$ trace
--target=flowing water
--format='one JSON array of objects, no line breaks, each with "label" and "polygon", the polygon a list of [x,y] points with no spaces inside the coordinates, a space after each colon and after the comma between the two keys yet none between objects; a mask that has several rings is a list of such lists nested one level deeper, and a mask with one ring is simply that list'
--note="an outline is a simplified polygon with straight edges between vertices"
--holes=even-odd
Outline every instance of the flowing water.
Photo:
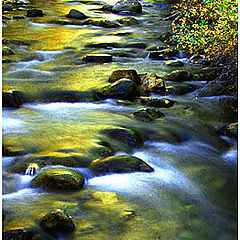
[{"label": "flowing water", "polygon": [[[149,50],[129,47],[106,49],[85,47],[90,43],[117,43],[128,44],[132,43],[159,44],[156,38],[160,32],[164,32],[170,29],[170,23],[162,20],[169,12],[169,1],[143,1],[143,15],[134,17],[143,23],[138,26],[124,27],[113,29],[99,27],[49,24],[49,20],[67,14],[73,7],[96,19],[118,20],[124,16],[118,14],[106,13],[97,11],[103,2],[113,4],[117,1],[64,1],[56,0],[42,1],[31,1],[31,6],[42,9],[46,13],[45,17],[8,21],[3,28],[3,37],[9,40],[22,40],[25,44],[15,47],[16,54],[8,57],[13,62],[3,64],[3,88],[12,88],[22,91],[33,99],[30,103],[25,104],[18,109],[3,109],[2,117],[3,127],[3,144],[21,152],[20,156],[2,157],[3,173],[3,208],[7,214],[3,226],[5,231],[37,225],[37,221],[51,209],[62,208],[72,216],[76,225],[76,230],[71,239],[126,239],[137,240],[154,239],[169,240],[173,239],[190,240],[200,239],[207,240],[228,240],[237,239],[237,186],[237,146],[235,141],[216,135],[216,129],[225,124],[232,122],[234,115],[225,113],[221,108],[219,97],[195,98],[194,93],[181,96],[166,96],[177,103],[170,109],[160,109],[166,116],[151,123],[140,122],[130,116],[139,107],[138,103],[124,105],[112,99],[99,102],[80,101],[72,103],[67,101],[48,100],[57,93],[67,91],[79,91],[88,93],[105,85],[112,71],[120,69],[136,69],[139,74],[149,72],[166,73],[175,68],[163,65],[164,61],[149,60]],[[72,168],[83,174],[87,180],[83,190],[71,193],[52,193],[30,188],[30,182],[33,177],[18,173],[11,173],[9,169],[18,161],[34,157],[74,157],[95,159],[90,150],[99,147],[99,131],[114,126],[123,126],[143,131],[148,136],[141,149],[134,149],[131,155],[141,158],[155,169],[153,173],[145,173],[111,174],[94,178],[89,168]],[[102,64],[80,64],[79,59],[87,53],[114,53],[113,62]],[[200,82],[188,82],[200,88],[205,82]],[[7,15],[21,15],[23,11],[16,11]],[[127,53],[123,58],[119,53]],[[123,154],[117,151],[116,155]]]}]

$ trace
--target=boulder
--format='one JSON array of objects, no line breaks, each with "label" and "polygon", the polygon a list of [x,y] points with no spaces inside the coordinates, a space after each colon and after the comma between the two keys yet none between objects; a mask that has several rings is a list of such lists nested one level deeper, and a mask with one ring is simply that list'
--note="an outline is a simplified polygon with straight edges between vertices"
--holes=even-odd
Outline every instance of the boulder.
[{"label": "boulder", "polygon": [[64,212],[63,210],[59,209],[55,209],[51,211],[43,217],[42,218],[39,223],[41,228],[50,235],[54,237],[60,237],[58,236],[63,235],[65,236],[75,231],[75,226],[71,217]]},{"label": "boulder", "polygon": [[151,107],[168,108],[173,106],[174,105],[174,101],[163,98],[155,97],[140,97],[140,100],[141,104],[146,105],[150,107]]},{"label": "boulder", "polygon": [[125,25],[125,26],[140,25],[141,23],[142,22],[132,17],[125,17],[117,21],[120,22],[118,23]]},{"label": "boulder", "polygon": [[79,11],[75,9],[71,9],[67,16],[66,17],[68,18],[81,19],[85,19],[88,17],[86,15]]},{"label": "boulder", "polygon": [[133,113],[133,117],[138,120],[145,122],[149,122],[161,117],[164,117],[164,115],[160,110],[152,108],[143,108],[139,109]]},{"label": "boulder", "polygon": [[14,108],[18,108],[24,103],[26,103],[26,98],[24,94],[21,91],[13,90],[2,91],[2,106],[5,107]]},{"label": "boulder", "polygon": [[43,15],[44,15],[42,10],[38,9],[29,9],[31,10],[27,10],[27,17],[43,17]]},{"label": "boulder", "polygon": [[36,188],[41,187],[48,190],[78,190],[82,189],[85,181],[85,179],[81,174],[69,169],[65,168],[51,168],[47,169],[43,169],[37,176],[32,179],[31,183],[31,187]]},{"label": "boulder", "polygon": [[109,82],[113,83],[114,82],[120,79],[125,78],[129,79],[136,83],[137,84],[141,83],[140,82],[140,79],[136,71],[137,70],[116,70],[115,72],[114,70],[109,78]]},{"label": "boulder", "polygon": [[120,99],[127,100],[135,98],[138,94],[138,90],[136,85],[132,80],[124,78],[123,78],[119,80],[102,89],[99,94],[99,97],[103,99],[110,98],[116,99]]},{"label": "boulder", "polygon": [[15,52],[10,48],[6,46],[3,46],[2,49],[2,56],[6,56],[13,55]]},{"label": "boulder", "polygon": [[91,19],[84,21],[84,23],[83,24],[87,25],[91,25],[100,27],[109,28],[116,28],[120,27],[120,24],[116,23],[106,20],[96,20]]},{"label": "boulder", "polygon": [[164,79],[166,80],[179,82],[192,80],[193,76],[194,75],[190,72],[186,70],[176,70],[174,71],[173,71],[163,76]]},{"label": "boulder", "polygon": [[154,171],[153,168],[146,163],[142,160],[136,157],[131,156],[127,155],[123,155],[119,156],[113,156],[109,157],[99,160],[95,160],[91,163],[89,167],[95,175],[102,175],[110,173],[119,173],[140,172],[150,172]]},{"label": "boulder", "polygon": [[112,62],[112,56],[108,54],[90,54],[82,58],[83,61],[90,63],[107,63]]},{"label": "boulder", "polygon": [[[141,136],[135,131],[131,129],[123,128],[114,128],[112,129],[107,129],[100,131],[100,134],[102,134],[109,138],[109,144],[114,151],[118,151],[122,150],[121,147],[122,144],[126,148],[130,150],[132,150],[135,148],[139,148],[143,146],[143,140]],[[114,146],[114,142],[115,140],[116,144]]]},{"label": "boulder", "polygon": [[115,12],[119,13],[120,12],[136,14],[137,13],[142,13],[142,7],[140,3],[136,0],[121,0],[119,1],[113,6],[112,11]]},{"label": "boulder", "polygon": [[156,73],[147,73],[147,74],[143,76],[141,82],[142,82],[141,87],[142,90],[149,92],[153,92],[164,93],[165,91],[165,83],[163,79],[159,77]]}]

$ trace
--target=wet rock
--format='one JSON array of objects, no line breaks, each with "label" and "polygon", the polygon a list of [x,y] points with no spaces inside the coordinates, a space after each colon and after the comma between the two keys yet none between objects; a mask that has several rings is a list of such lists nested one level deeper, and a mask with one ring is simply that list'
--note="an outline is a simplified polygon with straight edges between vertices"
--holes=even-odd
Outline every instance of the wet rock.
[{"label": "wet rock", "polygon": [[3,107],[15,108],[19,108],[22,104],[26,103],[26,98],[24,94],[20,91],[14,90],[9,90],[7,91],[3,91],[2,94],[2,103]]},{"label": "wet rock", "polygon": [[11,18],[4,16],[2,16],[2,20],[11,20]]},{"label": "wet rock", "polygon": [[237,139],[238,135],[238,124],[237,122],[235,123],[231,123],[227,125],[222,126],[220,129],[219,128],[217,132],[219,135],[223,135],[226,136],[230,138],[233,138]]},{"label": "wet rock", "polygon": [[37,176],[32,179],[31,183],[31,187],[36,188],[41,187],[48,190],[65,190],[69,191],[74,190],[78,190],[82,189],[83,185],[84,185],[85,179],[81,174],[69,169],[65,168],[48,168],[50,169],[45,169],[40,172]]},{"label": "wet rock", "polygon": [[153,168],[146,163],[142,160],[136,157],[131,156],[127,155],[123,155],[119,156],[114,156],[99,160],[96,160],[91,163],[89,167],[93,172],[96,175],[102,175],[110,173],[117,173],[138,172],[150,172],[154,171]]},{"label": "wet rock", "polygon": [[2,52],[2,56],[6,56],[13,55],[15,53],[10,47],[4,46],[3,45]]},{"label": "wet rock", "polygon": [[143,76],[141,82],[142,82],[141,87],[142,90],[149,92],[156,92],[161,93],[165,92],[165,84],[164,80],[155,73],[147,73],[147,74]]},{"label": "wet rock", "polygon": [[122,46],[120,47],[125,48],[133,48],[144,49],[148,46],[144,43],[138,42],[134,42],[132,43],[122,44]]},{"label": "wet rock", "polygon": [[147,106],[151,107],[168,108],[173,106],[174,105],[174,101],[163,98],[155,97],[140,97],[140,100],[141,104],[147,105]]},{"label": "wet rock", "polygon": [[11,5],[5,4],[7,5],[3,5],[2,8],[2,10],[3,12],[8,11],[12,11],[13,9]]},{"label": "wet rock", "polygon": [[21,229],[16,229],[5,231],[3,229],[3,240],[28,240],[33,239],[34,236],[38,234],[36,231],[30,229],[24,228],[19,228]]},{"label": "wet rock", "polygon": [[112,10],[113,6],[111,5],[105,4],[107,5],[102,6],[102,8],[100,10],[108,12],[112,12]]},{"label": "wet rock", "polygon": [[106,49],[117,48],[119,47],[119,44],[117,43],[113,43],[108,42],[104,43],[89,43],[85,45],[85,47],[94,48],[102,48]]},{"label": "wet rock", "polygon": [[186,70],[177,70],[173,71],[163,76],[164,79],[166,80],[179,82],[193,80],[193,74],[190,72]]},{"label": "wet rock", "polygon": [[87,25],[91,25],[100,27],[109,28],[117,28],[121,26],[117,23],[112,22],[107,20],[94,20],[90,19],[85,21],[84,22],[83,24]]},{"label": "wet rock", "polygon": [[183,95],[194,91],[197,87],[197,86],[190,84],[179,84],[175,86],[169,86],[165,88],[165,95]]},{"label": "wet rock", "polygon": [[130,13],[134,13],[132,14],[138,13],[142,13],[142,7],[140,3],[136,0],[121,0],[119,1],[113,6],[112,11],[115,12],[120,13],[118,12]]},{"label": "wet rock", "polygon": [[114,151],[109,147],[111,146],[100,146],[96,148],[90,150],[90,154],[94,156],[97,156],[99,158],[112,156],[114,153]]},{"label": "wet rock", "polygon": [[42,218],[39,223],[41,228],[50,235],[54,237],[59,237],[59,235],[65,235],[63,236],[70,234],[75,231],[75,226],[73,221],[71,217],[64,212],[63,210],[59,209],[55,209],[51,211]]},{"label": "wet rock", "polygon": [[150,108],[142,108],[138,110],[133,113],[133,117],[138,120],[145,122],[150,122],[158,118],[163,117],[164,117],[164,114],[160,111],[158,109]]},{"label": "wet rock", "polygon": [[170,32],[160,32],[159,35],[158,39],[163,42],[164,42],[169,39],[172,35],[172,33]]},{"label": "wet rock", "polygon": [[115,72],[114,70],[109,78],[109,82],[113,83],[114,82],[120,79],[125,78],[129,79],[136,83],[137,84],[141,83],[140,82],[140,79],[136,71],[137,70],[116,70]]},{"label": "wet rock", "polygon": [[140,25],[141,23],[142,22],[132,17],[125,17],[117,21],[120,22],[118,23],[125,25],[125,26]]},{"label": "wet rock", "polygon": [[107,63],[112,62],[112,56],[108,54],[90,54],[82,58],[83,61],[89,63]]},{"label": "wet rock", "polygon": [[178,60],[171,60],[173,61],[168,61],[163,64],[166,66],[176,67],[180,67],[184,66],[184,63],[182,61]]},{"label": "wet rock", "polygon": [[80,19],[85,19],[88,17],[86,15],[79,11],[75,9],[71,9],[67,16],[65,16],[69,18]]},{"label": "wet rock", "polygon": [[143,146],[143,140],[139,133],[131,129],[125,128],[115,128],[111,129],[107,129],[100,131],[100,135],[101,134],[105,135],[108,139],[105,140],[111,148],[112,149],[116,152],[121,150],[125,148],[128,152],[134,149],[135,148],[139,148]]},{"label": "wet rock", "polygon": [[23,16],[13,16],[13,20],[14,19],[16,20],[21,19],[19,20],[24,19],[26,18]]},{"label": "wet rock", "polygon": [[127,100],[135,98],[138,94],[138,90],[136,85],[132,80],[124,78],[121,79],[100,90],[99,95],[100,98],[103,99],[110,98]]},{"label": "wet rock", "polygon": [[29,9],[31,10],[27,10],[27,17],[43,17],[43,11],[39,9]]},{"label": "wet rock", "polygon": [[32,3],[28,0],[17,0],[17,4],[20,5],[25,5],[30,4]]},{"label": "wet rock", "polygon": [[63,19],[55,18],[57,19],[53,19],[49,21],[50,24],[54,24],[65,25],[75,25],[79,26],[84,25],[83,21],[82,21],[78,19],[66,19],[68,20]]},{"label": "wet rock", "polygon": [[150,58],[157,60],[167,60],[174,59],[174,57],[177,57],[179,53],[178,50],[174,49],[166,48],[168,49],[164,49],[155,51],[151,51],[149,57]]}]

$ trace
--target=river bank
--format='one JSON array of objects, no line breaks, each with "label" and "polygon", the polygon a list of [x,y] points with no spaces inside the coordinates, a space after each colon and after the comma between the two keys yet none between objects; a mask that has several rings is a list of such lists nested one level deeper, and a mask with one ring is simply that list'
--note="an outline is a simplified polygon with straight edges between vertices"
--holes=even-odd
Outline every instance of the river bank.
[{"label": "river bank", "polygon": [[[171,22],[166,20],[172,3],[152,1],[140,2],[133,12],[116,12],[112,7],[117,1],[23,1],[16,4],[8,3],[9,7],[3,14],[3,104],[3,223],[4,239],[97,239],[236,239],[237,179],[236,95],[218,90],[223,86],[205,87],[216,78],[216,67],[201,59],[188,59],[183,52],[173,46],[166,46],[162,41],[171,30]],[[68,225],[69,236],[58,230],[54,233],[44,225],[43,218],[54,209],[63,209]],[[57,168],[59,179],[48,178],[55,184],[46,184],[45,180],[36,180],[37,175],[53,171]],[[67,185],[74,182],[78,174],[84,178],[84,184]],[[25,174],[30,163],[37,165],[31,176]],[[62,173],[67,183],[60,184]],[[54,216],[59,219],[62,213],[58,211]]]}]

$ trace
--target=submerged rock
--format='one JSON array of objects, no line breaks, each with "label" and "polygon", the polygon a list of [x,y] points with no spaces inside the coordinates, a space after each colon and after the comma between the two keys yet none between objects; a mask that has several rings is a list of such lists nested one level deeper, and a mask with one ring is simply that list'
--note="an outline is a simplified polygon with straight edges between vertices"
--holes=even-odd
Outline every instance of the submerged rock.
[{"label": "submerged rock", "polygon": [[148,92],[156,92],[161,93],[165,92],[165,83],[163,79],[159,77],[156,73],[149,73],[145,75],[142,78],[141,83],[142,81],[141,89]]},{"label": "submerged rock", "polygon": [[88,17],[86,15],[79,11],[75,9],[71,9],[67,16],[66,17],[68,18],[81,19],[85,19]]},{"label": "submerged rock", "polygon": [[20,91],[14,90],[9,90],[7,91],[3,91],[2,94],[2,103],[3,107],[15,108],[19,108],[22,104],[26,103],[26,98],[24,94]]},{"label": "submerged rock", "polygon": [[137,172],[150,172],[154,171],[152,167],[151,167],[146,163],[142,160],[136,157],[131,156],[127,155],[122,155],[120,156],[114,156],[99,160],[95,160],[90,164],[89,168],[93,171],[95,175],[101,175],[109,173],[118,173]]},{"label": "submerged rock", "polygon": [[139,133],[131,129],[125,128],[115,128],[111,129],[107,129],[100,131],[100,134],[102,134],[108,137],[108,141],[106,140],[111,148],[112,149],[115,151],[120,151],[125,149],[127,151],[132,150],[135,148],[139,148],[143,146],[143,140]]},{"label": "submerged rock", "polygon": [[96,20],[91,19],[84,21],[84,23],[82,24],[97,26],[107,28],[117,28],[121,26],[117,23],[112,22],[107,20]]},{"label": "submerged rock", "polygon": [[176,70],[174,71],[173,71],[163,76],[164,79],[166,80],[179,82],[192,80],[193,76],[194,75],[190,72],[186,70]]},{"label": "submerged rock", "polygon": [[112,62],[112,56],[108,54],[90,54],[82,58],[83,61],[90,63],[105,63]]},{"label": "submerged rock", "polygon": [[31,10],[27,10],[27,17],[43,17],[43,15],[44,15],[42,10],[38,9],[29,9]]},{"label": "submerged rock", "polygon": [[42,237],[37,231],[26,228],[17,228],[19,229],[14,229],[6,231],[3,230],[2,234],[3,240],[24,240],[37,239],[36,236],[41,236],[42,238],[40,239],[44,240],[45,238]]},{"label": "submerged rock", "polygon": [[163,98],[155,97],[140,97],[140,100],[141,104],[147,105],[147,106],[151,107],[168,108],[173,106],[174,105],[174,101]]},{"label": "submerged rock", "polygon": [[82,189],[83,185],[84,185],[85,179],[81,174],[69,169],[65,168],[48,168],[50,169],[45,169],[40,172],[36,177],[32,179],[31,183],[31,187],[36,188],[41,187],[48,190],[67,190],[69,191],[74,190],[78,190]]},{"label": "submerged rock", "polygon": [[102,89],[99,94],[99,97],[103,99],[110,98],[127,100],[135,98],[138,94],[138,90],[136,85],[132,80],[124,78],[123,78],[119,80]]},{"label": "submerged rock", "polygon": [[141,23],[142,22],[132,17],[125,17],[117,21],[120,22],[118,23],[125,25],[125,26],[140,25]]},{"label": "submerged rock", "polygon": [[133,117],[138,120],[145,122],[149,122],[161,117],[164,117],[164,115],[160,110],[152,108],[142,108],[138,110],[133,113]]},{"label": "submerged rock", "polygon": [[115,12],[120,13],[118,12],[131,13],[133,14],[138,13],[142,13],[142,7],[140,3],[136,0],[121,0],[119,1],[113,6],[112,11]]},{"label": "submerged rock", "polygon": [[64,212],[63,210],[59,209],[55,209],[51,211],[42,218],[39,223],[42,229],[48,233],[50,235],[54,237],[58,237],[61,235],[67,235],[75,231],[75,226],[71,217]]},{"label": "submerged rock", "polygon": [[141,83],[140,82],[140,79],[136,71],[137,70],[116,70],[115,72],[114,70],[109,78],[109,82],[113,83],[114,82],[120,79],[125,78],[129,79],[136,83],[137,84]]}]

